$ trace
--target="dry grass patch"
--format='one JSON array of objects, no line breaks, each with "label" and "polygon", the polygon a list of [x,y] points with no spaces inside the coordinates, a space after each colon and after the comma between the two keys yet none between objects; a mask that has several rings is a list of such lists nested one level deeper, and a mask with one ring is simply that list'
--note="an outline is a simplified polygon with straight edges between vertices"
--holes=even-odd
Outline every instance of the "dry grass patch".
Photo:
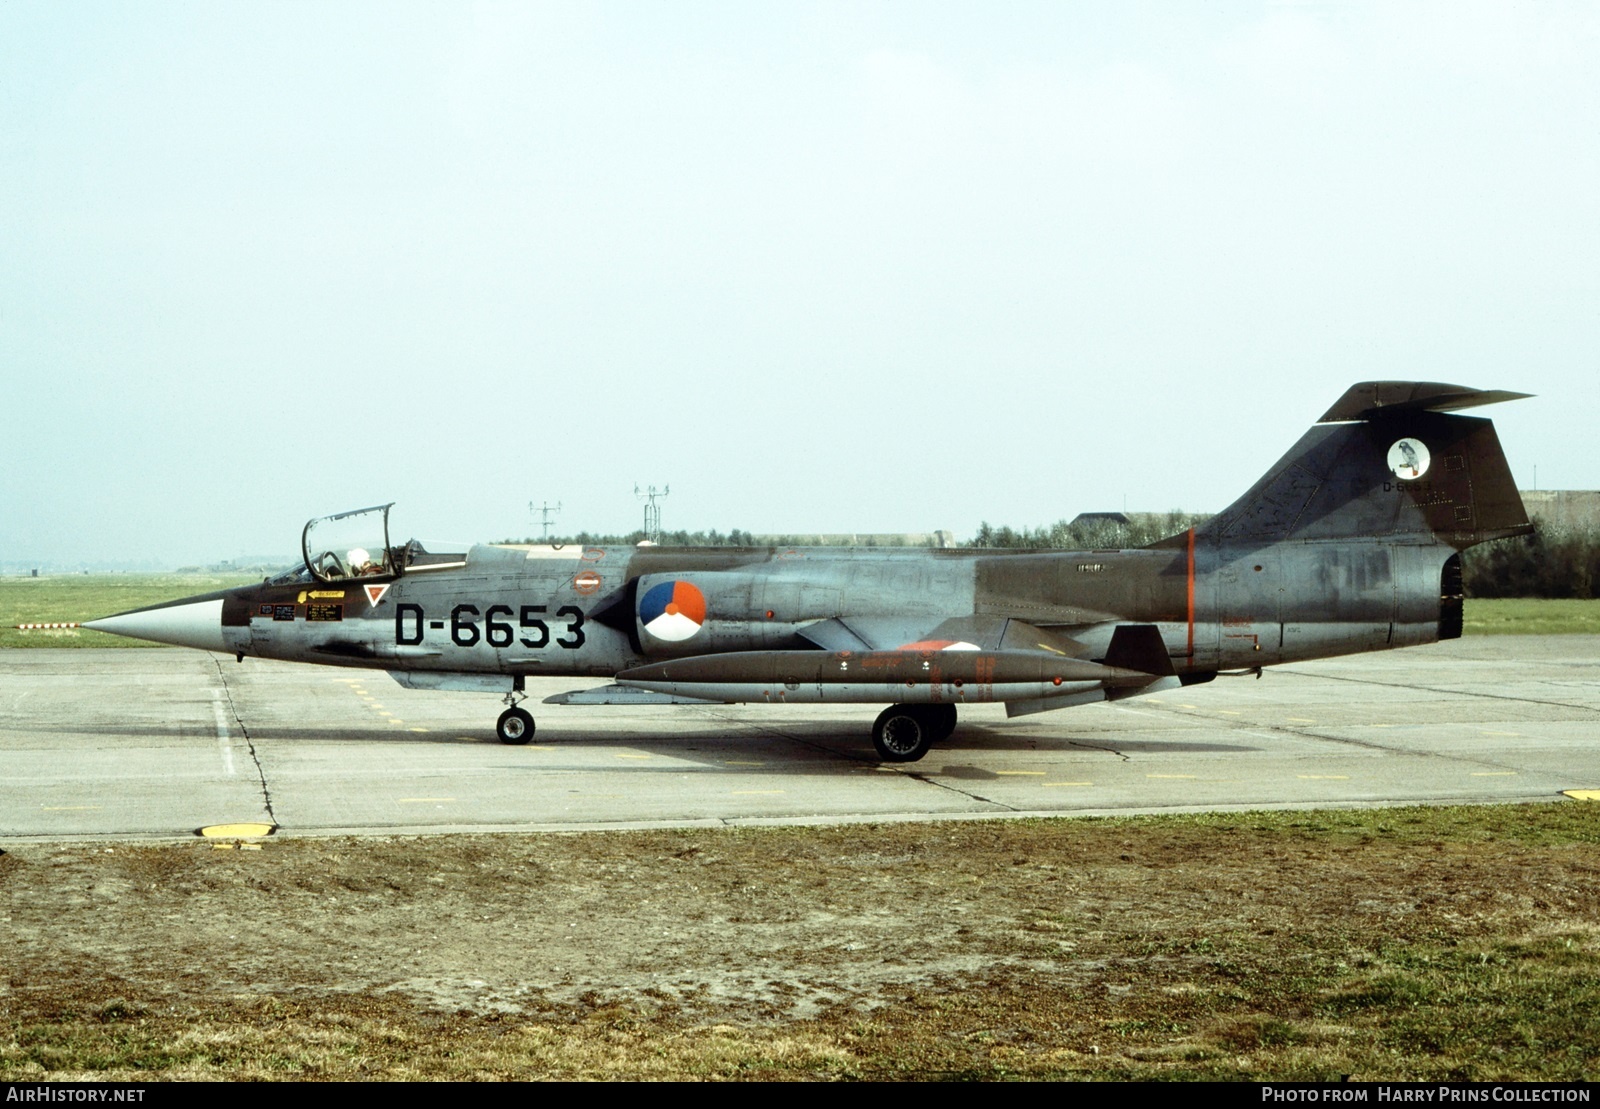
[{"label": "dry grass patch", "polygon": [[1218,1078],[1553,1079],[1591,1077],[1600,1049],[1600,865],[1594,806],[1561,805],[749,830],[269,841],[261,853],[219,852],[202,845],[28,846],[0,859],[0,932],[8,951],[0,981],[0,1073],[9,1078]]}]

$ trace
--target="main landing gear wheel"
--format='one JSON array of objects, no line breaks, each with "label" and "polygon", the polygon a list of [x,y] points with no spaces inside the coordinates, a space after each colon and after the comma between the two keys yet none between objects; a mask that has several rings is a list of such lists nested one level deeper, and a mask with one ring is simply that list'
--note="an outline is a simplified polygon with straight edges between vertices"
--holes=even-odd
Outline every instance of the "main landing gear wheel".
[{"label": "main landing gear wheel", "polygon": [[957,713],[956,706],[949,704],[929,704],[918,706],[932,732],[932,742],[940,742],[952,735],[957,723]]},{"label": "main landing gear wheel", "polygon": [[513,707],[504,711],[500,716],[497,723],[497,735],[502,743],[510,745],[525,745],[532,739],[535,731],[535,723],[530,714],[521,708]]},{"label": "main landing gear wheel", "polygon": [[922,758],[936,738],[938,724],[923,710],[929,706],[895,705],[884,710],[875,721],[872,731],[873,743],[881,759],[886,762],[913,762]]}]

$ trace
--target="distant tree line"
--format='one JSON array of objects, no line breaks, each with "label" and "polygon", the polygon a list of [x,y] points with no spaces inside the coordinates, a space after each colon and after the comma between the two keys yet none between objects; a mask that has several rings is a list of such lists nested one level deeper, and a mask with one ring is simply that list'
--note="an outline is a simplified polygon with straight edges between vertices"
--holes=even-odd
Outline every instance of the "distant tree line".
[{"label": "distant tree line", "polygon": [[973,539],[962,546],[980,548],[1066,549],[1084,550],[1138,548],[1182,532],[1211,518],[1209,514],[1192,514],[1175,510],[1165,514],[1143,513],[1132,515],[1125,523],[1108,516],[1061,520],[1052,525],[1035,529],[1013,529],[1009,526],[995,527],[986,522],[982,523]]},{"label": "distant tree line", "polygon": [[1591,599],[1600,594],[1600,534],[1590,530],[1548,527],[1536,520],[1534,534],[1478,545],[1463,554],[1463,583],[1468,597],[1491,598],[1558,598]]},{"label": "distant tree line", "polygon": [[[708,531],[662,531],[659,540],[661,546],[736,547],[756,545],[751,533],[736,528],[725,534],[715,529]],[[548,540],[541,537],[502,540],[506,543],[568,545],[601,547],[637,545],[647,537],[642,529],[625,534],[605,534],[583,531],[573,535],[551,536]]]},{"label": "distant tree line", "polygon": [[[1125,523],[1106,518],[1063,520],[1040,529],[996,527],[984,521],[974,538],[959,545],[966,548],[1054,549],[1107,549],[1140,547],[1186,530],[1210,518],[1210,514],[1195,514],[1173,511],[1165,514],[1151,513],[1136,514]],[[765,535],[758,537],[747,531],[735,528],[725,534],[719,531],[662,531],[659,542],[661,546],[723,547],[836,545],[839,539],[811,534]],[[502,543],[595,546],[634,546],[646,538],[643,530],[622,534],[603,534],[584,531],[571,535],[504,539]],[[924,545],[897,536],[868,536],[855,545],[870,547]]]}]

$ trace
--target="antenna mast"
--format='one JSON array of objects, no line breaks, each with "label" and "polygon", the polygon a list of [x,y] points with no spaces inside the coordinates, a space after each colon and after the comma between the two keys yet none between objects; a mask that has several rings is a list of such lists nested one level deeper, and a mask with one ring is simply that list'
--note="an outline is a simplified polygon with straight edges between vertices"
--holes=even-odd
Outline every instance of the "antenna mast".
[{"label": "antenna mast", "polygon": [[646,543],[659,544],[661,532],[661,512],[658,501],[665,498],[670,492],[670,486],[665,486],[658,491],[653,485],[648,487],[642,492],[636,483],[634,491],[636,497],[645,502],[644,513],[644,529]]},{"label": "antenna mast", "polygon": [[542,529],[542,540],[548,544],[550,530],[553,517],[562,509],[562,505],[559,501],[555,506],[550,506],[547,502],[537,506],[531,500],[528,505],[530,513],[540,516]]}]

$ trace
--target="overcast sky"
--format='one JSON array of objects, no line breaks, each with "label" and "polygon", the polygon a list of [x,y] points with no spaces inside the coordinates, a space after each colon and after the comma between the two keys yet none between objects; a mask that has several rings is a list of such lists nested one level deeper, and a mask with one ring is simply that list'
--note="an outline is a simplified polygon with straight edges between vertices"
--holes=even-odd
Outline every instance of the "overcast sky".
[{"label": "overcast sky", "polygon": [[1087,510],[1217,510],[1244,489],[1353,381],[1413,377],[1540,394],[1491,411],[1522,486],[1600,489],[1600,5],[1578,4],[874,3],[32,3],[0,3],[0,561],[149,560],[173,564],[295,549],[307,517],[394,500],[396,536],[494,539],[536,531],[527,503],[560,500],[559,530],[636,528],[635,484],[670,485],[665,526],[763,531],[973,531],[981,520],[1034,527]]}]

